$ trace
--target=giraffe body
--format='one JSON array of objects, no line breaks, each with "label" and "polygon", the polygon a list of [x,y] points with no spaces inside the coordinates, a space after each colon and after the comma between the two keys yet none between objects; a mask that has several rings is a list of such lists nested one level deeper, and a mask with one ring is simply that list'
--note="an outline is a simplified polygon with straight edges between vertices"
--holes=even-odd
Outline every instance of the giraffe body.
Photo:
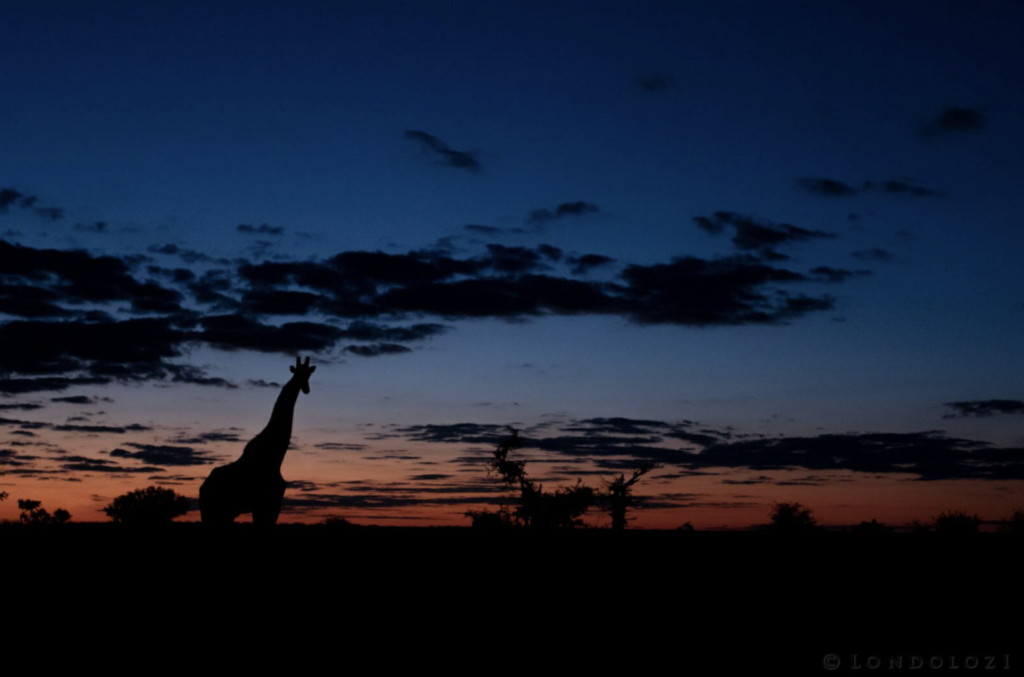
[{"label": "giraffe body", "polygon": [[275,405],[270,421],[264,430],[246,445],[241,458],[232,463],[213,469],[200,488],[201,521],[208,524],[228,524],[241,514],[251,513],[256,525],[274,525],[278,518],[286,485],[280,471],[291,437],[293,410],[300,390],[305,393],[309,392],[308,380],[315,367],[310,367],[308,357],[303,365],[297,357],[296,366],[290,368],[294,375],[290,381],[284,385]]}]

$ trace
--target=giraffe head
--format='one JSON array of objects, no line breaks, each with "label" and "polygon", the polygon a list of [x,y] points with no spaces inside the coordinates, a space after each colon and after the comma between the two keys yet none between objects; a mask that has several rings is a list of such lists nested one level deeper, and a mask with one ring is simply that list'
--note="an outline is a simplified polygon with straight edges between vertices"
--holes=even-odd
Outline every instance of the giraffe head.
[{"label": "giraffe head", "polygon": [[293,380],[296,380],[301,389],[304,394],[309,394],[309,377],[315,370],[317,366],[309,366],[310,359],[307,355],[304,365],[301,361],[301,358],[297,357],[295,366],[290,367],[290,371],[294,374]]}]

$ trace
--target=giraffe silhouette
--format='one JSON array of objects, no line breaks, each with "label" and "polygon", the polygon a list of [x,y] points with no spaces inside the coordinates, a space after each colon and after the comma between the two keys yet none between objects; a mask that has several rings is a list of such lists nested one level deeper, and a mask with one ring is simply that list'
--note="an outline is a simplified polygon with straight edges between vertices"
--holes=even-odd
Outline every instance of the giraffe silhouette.
[{"label": "giraffe silhouette", "polygon": [[299,392],[309,394],[309,377],[317,367],[309,365],[309,356],[303,364],[297,356],[295,366],[289,367],[294,376],[282,387],[267,427],[246,445],[242,455],[237,461],[213,469],[200,488],[200,505],[202,522],[210,524],[228,524],[241,514],[251,513],[254,525],[275,525],[280,511],[286,484],[279,470],[290,443],[294,408]]}]

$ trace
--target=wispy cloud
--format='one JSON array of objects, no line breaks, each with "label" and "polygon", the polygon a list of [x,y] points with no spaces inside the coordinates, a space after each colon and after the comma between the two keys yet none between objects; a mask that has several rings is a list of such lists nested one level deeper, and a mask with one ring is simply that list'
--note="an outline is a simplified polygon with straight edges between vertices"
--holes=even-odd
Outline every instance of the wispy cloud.
[{"label": "wispy cloud", "polygon": [[475,173],[480,172],[482,167],[476,156],[476,151],[458,151],[451,148],[437,137],[420,130],[408,130],[404,132],[404,137],[417,143],[423,149],[436,157],[438,164]]},{"label": "wispy cloud", "polygon": [[971,417],[987,417],[997,414],[1024,414],[1024,401],[1007,399],[994,399],[990,400],[978,400],[949,402],[943,405],[952,409],[953,413],[944,415],[943,418]]},{"label": "wispy cloud", "polygon": [[561,219],[568,217],[576,217],[591,214],[596,214],[600,212],[600,208],[595,204],[580,200],[562,203],[553,209],[544,208],[531,210],[526,219],[528,223],[538,224]]},{"label": "wispy cloud", "polygon": [[981,109],[955,106],[948,106],[933,119],[919,125],[919,130],[922,135],[928,137],[951,133],[974,132],[984,129],[986,125],[986,119]]}]

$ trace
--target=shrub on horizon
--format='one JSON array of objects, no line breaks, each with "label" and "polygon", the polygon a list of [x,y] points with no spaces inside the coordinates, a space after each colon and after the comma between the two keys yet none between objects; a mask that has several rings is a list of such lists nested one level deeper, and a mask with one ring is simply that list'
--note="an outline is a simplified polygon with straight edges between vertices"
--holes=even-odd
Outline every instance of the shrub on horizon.
[{"label": "shrub on horizon", "polygon": [[170,522],[176,517],[184,515],[189,511],[189,499],[169,489],[151,486],[144,489],[135,490],[119,496],[103,510],[114,522],[135,525],[156,525]]},{"label": "shrub on horizon", "polygon": [[981,519],[976,515],[970,515],[964,511],[945,511],[935,518],[935,529],[937,533],[948,535],[976,534],[980,532]]},{"label": "shrub on horizon", "polygon": [[18,506],[21,511],[20,520],[21,523],[38,525],[43,524],[62,524],[70,521],[71,516],[69,512],[62,508],[56,509],[52,515],[45,509],[41,507],[41,502],[36,500],[26,499],[18,499]]},{"label": "shrub on horizon", "polygon": [[816,521],[811,514],[811,511],[797,502],[775,502],[770,513],[770,523],[767,527],[769,531],[788,534],[799,533],[809,533],[819,530]]}]

